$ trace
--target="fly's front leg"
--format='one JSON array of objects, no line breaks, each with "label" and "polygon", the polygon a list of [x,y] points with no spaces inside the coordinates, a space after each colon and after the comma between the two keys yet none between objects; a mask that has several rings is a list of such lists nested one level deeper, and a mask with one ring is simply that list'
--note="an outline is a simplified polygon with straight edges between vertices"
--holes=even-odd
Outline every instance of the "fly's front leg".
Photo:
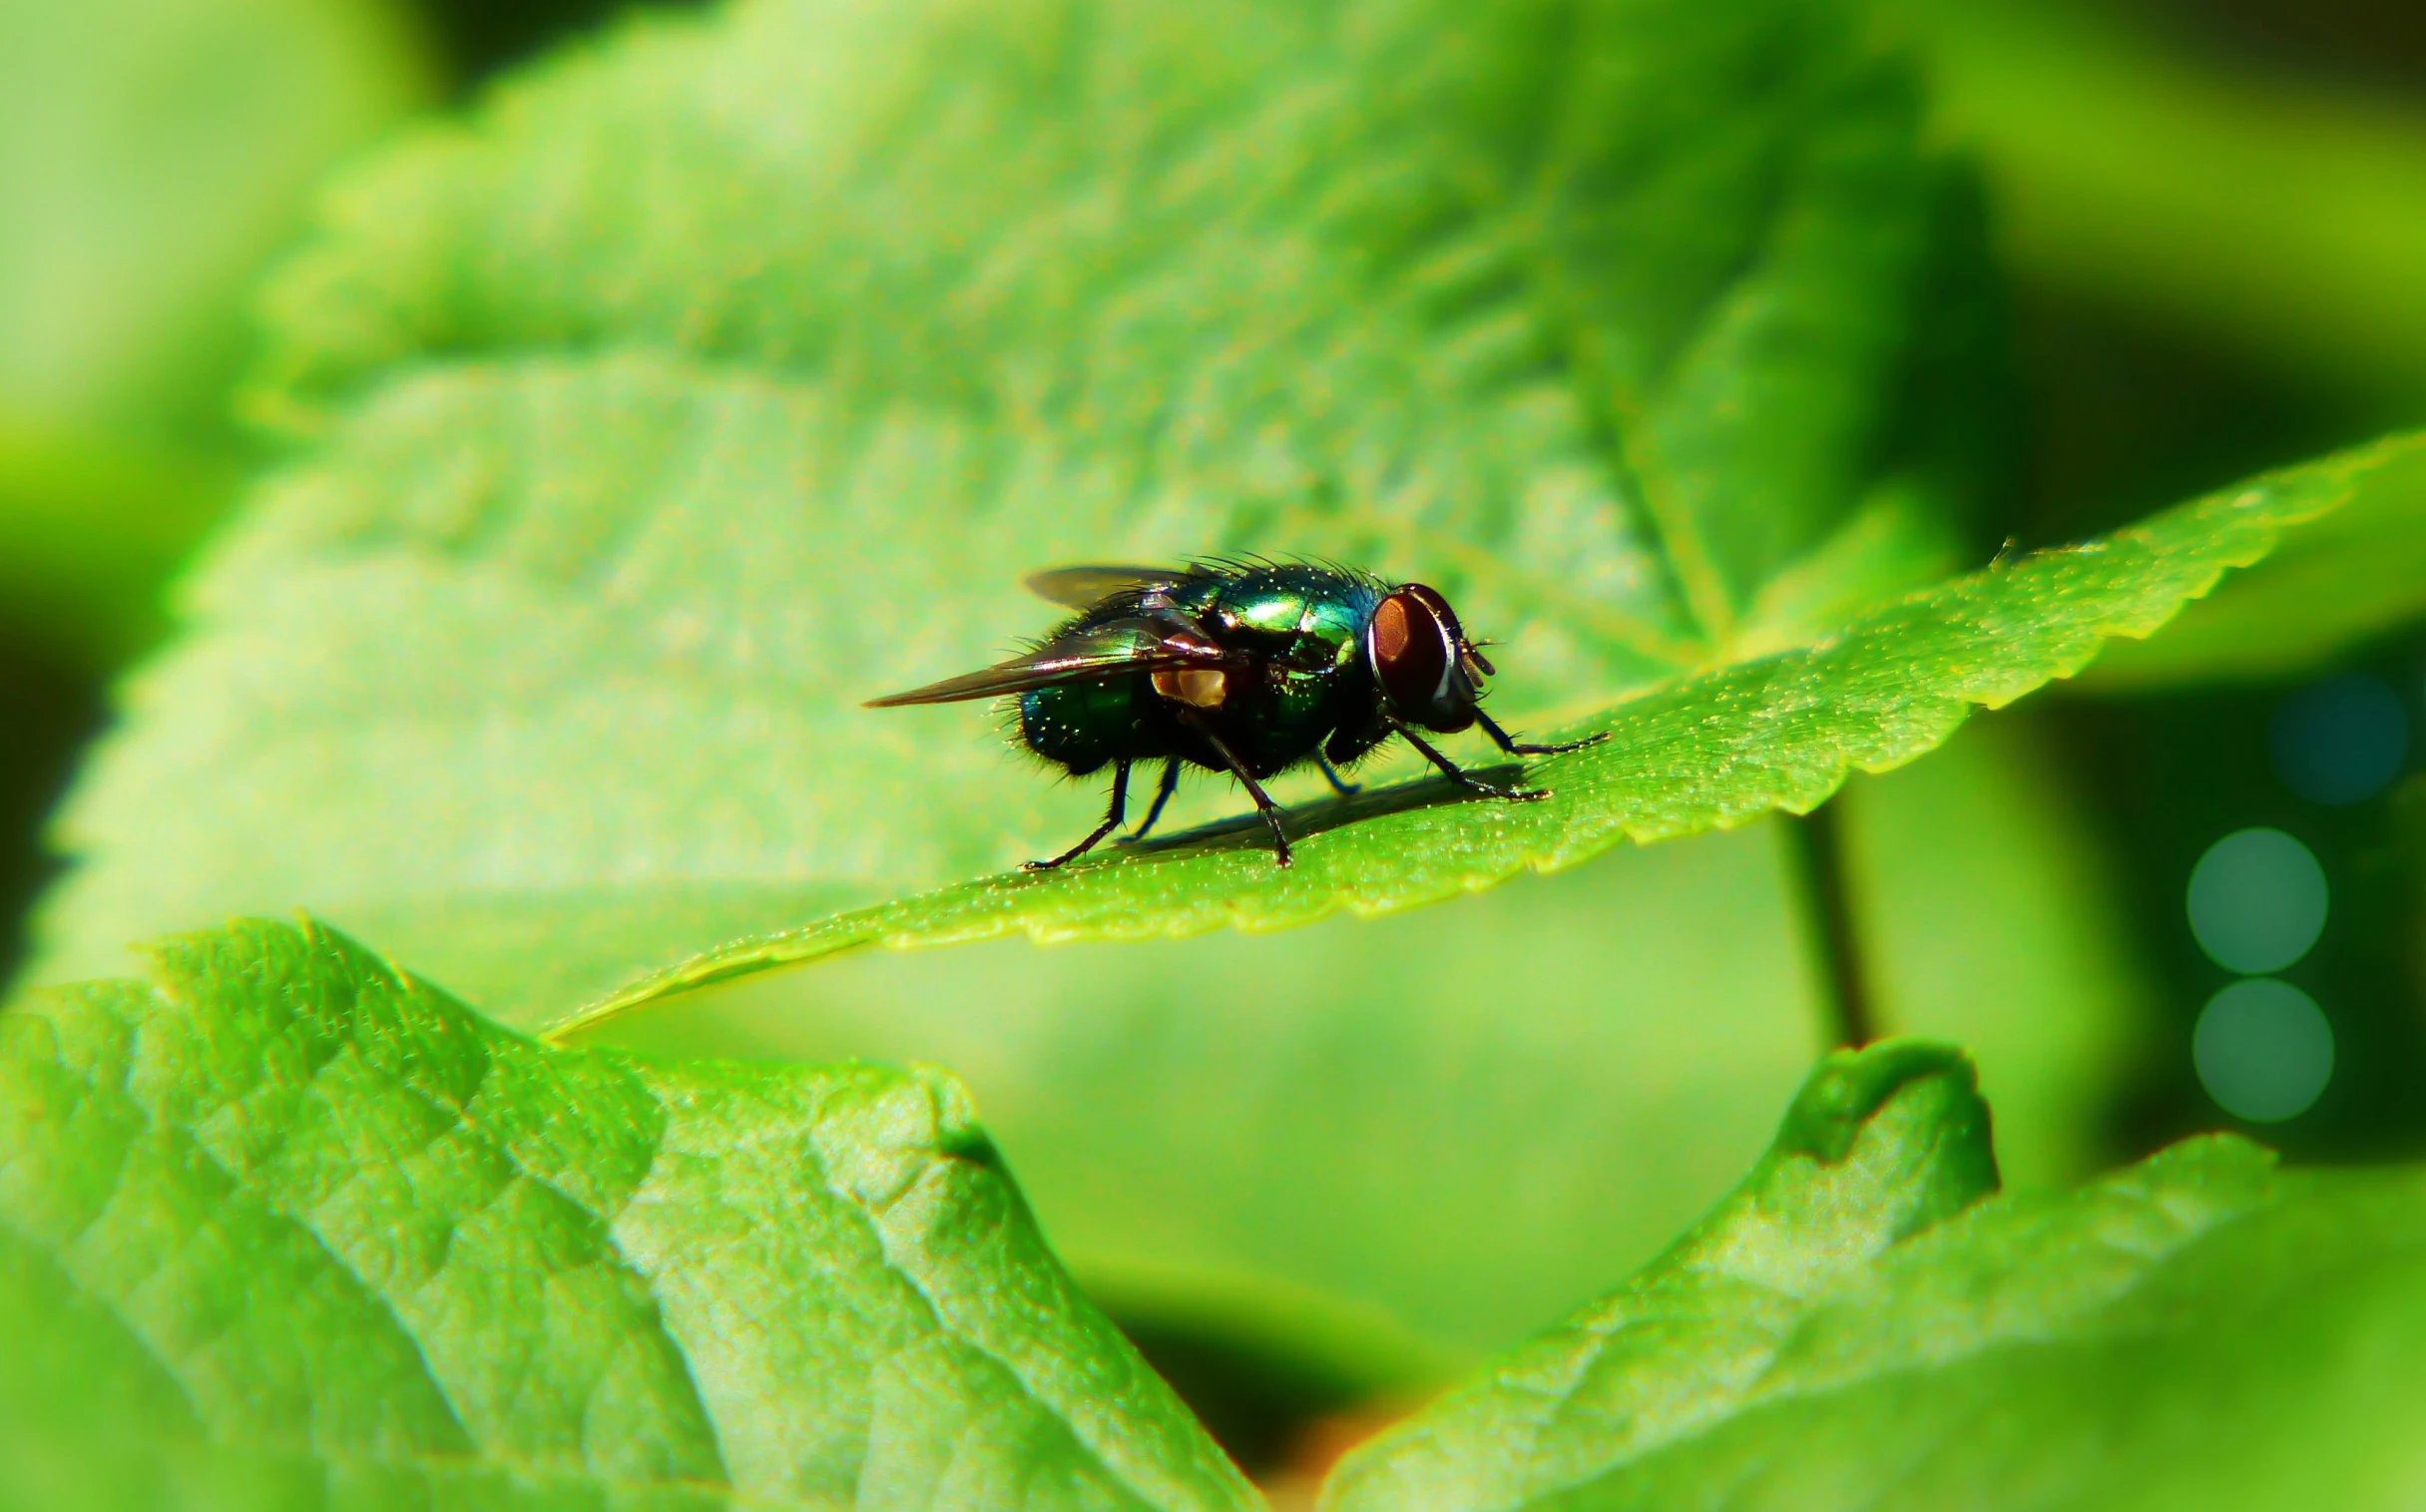
[{"label": "fly's front leg", "polygon": [[1179,711],[1179,721],[1204,739],[1219,756],[1232,774],[1244,787],[1268,826],[1274,841],[1276,865],[1283,867],[1291,865],[1291,852],[1281,824],[1280,811],[1257,781],[1226,744],[1189,708]]},{"label": "fly's front leg", "polygon": [[1143,840],[1153,828],[1176,790],[1181,772],[1181,758],[1172,757],[1167,760],[1156,794],[1144,819],[1135,830],[1125,837],[1124,844]]},{"label": "fly's front leg", "polygon": [[1546,790],[1504,787],[1480,779],[1460,767],[1425,740],[1405,723],[1391,719],[1392,728],[1456,784],[1476,793],[1510,800],[1527,801],[1540,799],[1549,795]]},{"label": "fly's front leg", "polygon": [[1513,740],[1509,734],[1486,714],[1478,709],[1475,713],[1477,721],[1487,735],[1505,754],[1521,756],[1533,756],[1565,754],[1600,744],[1610,739],[1610,733],[1604,732],[1574,742],[1551,744],[1521,743]]},{"label": "fly's front leg", "polygon": [[1125,758],[1119,761],[1111,790],[1108,811],[1104,821],[1073,847],[1050,859],[1028,861],[1022,868],[1029,871],[1042,871],[1056,868],[1088,851],[1121,823],[1124,814],[1126,791],[1132,762]]}]

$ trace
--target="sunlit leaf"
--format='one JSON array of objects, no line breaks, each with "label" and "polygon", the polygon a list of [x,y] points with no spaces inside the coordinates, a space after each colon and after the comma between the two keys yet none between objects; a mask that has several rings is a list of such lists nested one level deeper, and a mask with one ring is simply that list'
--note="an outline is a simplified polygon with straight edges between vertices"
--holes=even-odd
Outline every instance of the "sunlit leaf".
[{"label": "sunlit leaf", "polygon": [[2426,1472],[2426,1415],[2411,1384],[2426,1361],[2426,1179],[2417,1172],[2279,1173],[2265,1151],[2228,1136],[2190,1141],[2076,1193],[1997,1196],[1986,1114],[1959,1055],[1920,1043],[1891,1043],[1824,1062],[1745,1184],[1652,1267],[1348,1457],[1324,1491],[1326,1509],[1571,1509],[1681,1506],[1937,1508],[2397,1506]]},{"label": "sunlit leaf", "polygon": [[1556,733],[1606,733],[1605,744],[1533,763],[1524,776],[1552,794],[1524,805],[1473,799],[1434,779],[1311,810],[1294,866],[1277,868],[1256,827],[1233,823],[1213,836],[1182,837],[1051,873],[1002,876],[842,915],[761,940],[740,941],[644,981],[600,1004],[583,1019],[622,1011],[664,995],[859,945],[976,939],[1022,929],[1040,938],[1181,933],[1225,925],[1278,928],[1344,909],[1371,914],[1457,896],[1531,869],[1557,870],[1627,840],[1650,842],[1739,824],[1775,807],[1805,813],[1829,796],[1852,769],[1887,770],[1935,748],[1977,707],[1996,708],[2085,667],[2111,637],[2147,637],[2229,570],[2261,560],[2284,534],[2330,514],[2391,464],[2417,459],[2426,441],[2412,436],[2255,480],[2080,546],[2022,557],[1881,606],[1807,649],[1714,669],[1664,686]]},{"label": "sunlit leaf", "polygon": [[462,130],[411,144],[351,180],[272,297],[274,357],[254,401],[303,440],[193,581],[187,636],[134,687],[128,724],[79,788],[61,832],[81,864],[46,912],[47,976],[105,970],[122,941],[240,911],[294,907],[370,921],[440,981],[466,959],[524,964],[483,1006],[535,1023],[707,943],[1005,868],[1077,833],[1101,798],[1044,781],[970,709],[865,712],[860,699],[977,665],[1051,622],[1017,579],[1054,561],[1312,551],[1440,585],[1500,648],[1499,711],[1534,726],[1708,662],[1792,645],[1956,562],[1990,417],[1973,399],[1981,318],[1960,296],[1980,252],[1951,177],[1919,154],[1909,83],[1834,4],[1472,6],[1412,0],[1365,5],[760,2],[698,21],[655,21],[522,81]]},{"label": "sunlit leaf", "polygon": [[2413,451],[2368,481],[2347,506],[2289,537],[2260,564],[2229,579],[2216,593],[2188,608],[2164,636],[2118,646],[2083,681],[2084,691],[2127,694],[2186,685],[2281,679],[2307,673],[2426,616],[2426,453]]},{"label": "sunlit leaf", "polygon": [[150,978],[40,993],[0,1017],[0,1505],[22,1506],[936,1507],[1244,1508],[1254,1496],[1153,1373],[1062,1276],[957,1084],[932,1071],[650,1063],[530,1044],[328,932],[248,923],[159,947]]}]

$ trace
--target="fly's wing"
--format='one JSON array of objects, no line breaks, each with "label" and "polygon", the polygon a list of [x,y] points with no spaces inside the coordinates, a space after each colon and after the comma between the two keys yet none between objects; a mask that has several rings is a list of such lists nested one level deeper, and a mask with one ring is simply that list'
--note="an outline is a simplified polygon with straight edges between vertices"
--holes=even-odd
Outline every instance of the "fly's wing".
[{"label": "fly's wing", "polygon": [[979,671],[867,702],[865,707],[884,708],[968,701],[1020,693],[1058,684],[1168,668],[1222,666],[1223,653],[1185,626],[1168,620],[1126,619],[1069,632],[1018,657]]},{"label": "fly's wing", "polygon": [[1195,569],[1128,565],[1081,565],[1039,572],[1024,580],[1028,589],[1050,602],[1076,609],[1089,609],[1118,594],[1135,594],[1153,586],[1186,583],[1203,575]]}]

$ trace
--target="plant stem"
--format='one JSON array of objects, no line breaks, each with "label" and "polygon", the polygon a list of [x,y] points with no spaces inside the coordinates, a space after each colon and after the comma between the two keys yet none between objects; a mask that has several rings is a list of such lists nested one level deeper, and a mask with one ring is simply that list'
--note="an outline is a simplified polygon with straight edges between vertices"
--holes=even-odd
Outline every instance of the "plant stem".
[{"label": "plant stem", "polygon": [[1824,1026],[1831,1045],[1858,1046],[1876,1037],[1877,1027],[1854,914],[1839,817],[1840,799],[1833,797],[1806,815],[1786,819],[1788,846],[1799,877],[1806,931],[1813,957],[1823,969],[1819,974]]}]

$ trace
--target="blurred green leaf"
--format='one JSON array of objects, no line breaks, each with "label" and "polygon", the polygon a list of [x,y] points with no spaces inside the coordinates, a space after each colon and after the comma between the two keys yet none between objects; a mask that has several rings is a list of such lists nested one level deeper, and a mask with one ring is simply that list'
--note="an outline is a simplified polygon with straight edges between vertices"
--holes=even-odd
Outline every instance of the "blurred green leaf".
[{"label": "blurred green leaf", "polygon": [[2215,593],[2188,607],[2164,636],[2117,645],[2081,682],[2082,691],[2129,694],[2186,685],[2280,680],[2315,671],[2369,642],[2426,617],[2426,453],[2414,453],[2366,481],[2346,506],[2289,536],[2264,561],[2226,580]]},{"label": "blurred green leaf", "polygon": [[[1499,710],[1535,724],[1706,662],[1794,644],[1955,561],[1982,418],[1966,400],[1975,312],[1942,299],[1977,247],[1950,231],[1962,196],[1915,148],[1910,86],[1838,7],[1784,0],[1475,7],[1407,0],[1340,11],[1281,5],[766,3],[698,23],[656,20],[523,80],[464,130],[416,143],[347,183],[320,238],[280,279],[260,409],[310,438],[301,460],[261,488],[196,578],[188,635],[135,686],[129,722],[80,785],[61,832],[81,864],[45,913],[49,977],[103,970],[120,943],[225,912],[306,905],[337,919],[481,921],[462,957],[425,921],[412,959],[440,979],[522,963],[489,1006],[535,1023],[702,944],[1006,867],[1078,832],[1100,799],[1038,780],[969,710],[868,714],[859,699],[982,661],[1047,617],[1015,587],[1022,569],[1070,559],[1310,550],[1440,584],[1504,650]],[[1477,880],[1444,856],[1413,883],[1433,896]]]},{"label": "blurred green leaf", "polygon": [[1996,1197],[1987,1116],[1959,1054],[1920,1043],[1893,1042],[1829,1057],[1794,1104],[1772,1150],[1733,1197],[1640,1276],[1350,1455],[1324,1490],[1326,1509],[1523,1509],[1667,1506],[1939,1508],[2399,1506],[2426,1472],[2426,1418],[2413,1387],[2426,1343],[2426,1178],[2414,1171],[2278,1174],[2266,1152],[2230,1136],[2194,1140],[2073,1194]]},{"label": "blurred green leaf", "polygon": [[2414,104],[2249,66],[2219,66],[2154,29],[2140,7],[2069,0],[1873,0],[1892,35],[1910,39],[1930,70],[1935,131],[1979,156],[1995,192],[2000,251],[2024,274],[2185,327],[2337,385],[2374,385],[2415,398],[2426,391],[2426,310],[2417,270],[2426,264],[2426,112]]},{"label": "blurred green leaf", "polygon": [[321,929],[242,924],[159,947],[149,983],[109,982],[35,995],[0,1020],[0,1503],[27,1506],[963,1507],[1247,1507],[1254,1495],[1127,1343],[1068,1285],[955,1082],[929,1071],[649,1064],[533,1046]]},{"label": "blurred green leaf", "polygon": [[[1984,1090],[1997,1111],[1997,1156],[2007,1179],[2030,1185],[2071,1185],[2112,1161],[2111,1115],[2146,1060],[2163,995],[2143,954],[2150,945],[2128,910],[2104,817],[2077,783],[2079,762],[2042,705],[1970,721],[1933,756],[1882,775],[1856,775],[1840,795],[1845,873],[1873,1008],[1882,1032],[1916,1034],[1964,1046],[1983,1068]],[[1751,944],[1729,920],[1727,949]],[[1772,1101],[1745,1136],[1765,1135]],[[1680,1215],[1659,1236],[1665,1243],[1692,1215]]]},{"label": "blurred green leaf", "polygon": [[243,455],[225,410],[243,355],[250,288],[271,252],[300,228],[306,190],[329,166],[428,94],[427,66],[408,16],[386,0],[103,0],[74,4],[0,4],[0,97],[8,101],[8,130],[0,135],[0,203],[8,206],[8,234],[0,239],[0,597],[12,633],[42,637],[68,658],[106,668],[151,640],[160,629],[159,585],[232,496]]},{"label": "blurred green leaf", "polygon": [[[1021,938],[938,950],[858,952],[710,992],[607,1026],[610,1041],[656,1053],[933,1062],[966,1077],[1058,1250],[1085,1286],[1127,1325],[1223,1341],[1355,1399],[1428,1387],[1477,1354],[1507,1346],[1664,1247],[1753,1161],[1818,1046],[1797,898],[1775,824],[1615,853],[1550,877],[1526,877],[1449,908],[1263,934],[1039,947]],[[1933,759],[1855,783],[1844,820],[1882,1019],[1894,1028],[1980,1043],[2013,1170],[2031,1180],[2071,1183],[2104,1158],[2097,1131],[2150,1008],[2088,818],[2074,809],[2035,723],[2019,712],[1973,723]]]},{"label": "blurred green leaf", "polygon": [[1182,933],[1229,924],[1274,929],[1344,908],[1370,914],[1442,899],[1500,882],[1524,869],[1557,870],[1627,840],[1645,843],[1741,823],[1774,807],[1804,813],[1827,798],[1853,769],[1885,770],[1934,749],[1978,706],[1996,708],[2085,667],[2111,637],[2147,637],[2228,571],[2263,559],[2281,536],[2331,513],[2394,466],[2426,456],[2426,437],[2409,436],[2257,479],[2077,547],[2033,554],[1883,605],[1809,648],[1697,673],[1557,733],[1607,732],[1606,744],[1534,763],[1523,775],[1552,793],[1534,804],[1469,801],[1439,778],[1388,788],[1312,811],[1293,867],[1277,868],[1251,820],[1083,861],[1055,873],[997,876],[714,950],[610,997],[570,1023],[622,1012],[666,995],[865,944],[969,940],[1022,929],[1039,938]]}]

